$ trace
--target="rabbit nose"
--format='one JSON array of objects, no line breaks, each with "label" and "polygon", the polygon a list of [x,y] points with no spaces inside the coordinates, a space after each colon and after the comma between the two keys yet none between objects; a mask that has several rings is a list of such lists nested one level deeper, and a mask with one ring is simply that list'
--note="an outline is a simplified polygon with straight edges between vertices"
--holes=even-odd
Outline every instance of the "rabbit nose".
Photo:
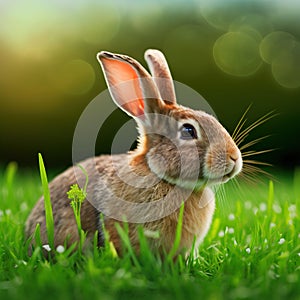
[{"label": "rabbit nose", "polygon": [[242,160],[241,155],[239,151],[234,151],[236,152],[228,153],[228,160],[231,168],[232,168],[230,172],[229,173],[230,176],[232,177],[239,173],[241,171],[242,167]]},{"label": "rabbit nose", "polygon": [[237,156],[230,154],[229,157],[229,159],[233,161],[234,162],[236,162],[238,158]]},{"label": "rabbit nose", "polygon": [[228,155],[228,159],[234,162],[235,163],[239,158],[239,154],[237,153],[229,153]]}]

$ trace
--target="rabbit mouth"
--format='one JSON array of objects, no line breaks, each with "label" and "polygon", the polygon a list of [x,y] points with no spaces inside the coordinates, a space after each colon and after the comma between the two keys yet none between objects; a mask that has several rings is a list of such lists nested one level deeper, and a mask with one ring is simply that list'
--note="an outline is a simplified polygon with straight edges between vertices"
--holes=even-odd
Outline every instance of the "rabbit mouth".
[{"label": "rabbit mouth", "polygon": [[237,160],[233,166],[230,171],[229,171],[225,174],[219,177],[211,178],[208,177],[208,183],[211,184],[220,184],[228,182],[229,180],[233,178],[238,174],[241,172],[242,168],[242,160],[240,159],[238,160]]}]

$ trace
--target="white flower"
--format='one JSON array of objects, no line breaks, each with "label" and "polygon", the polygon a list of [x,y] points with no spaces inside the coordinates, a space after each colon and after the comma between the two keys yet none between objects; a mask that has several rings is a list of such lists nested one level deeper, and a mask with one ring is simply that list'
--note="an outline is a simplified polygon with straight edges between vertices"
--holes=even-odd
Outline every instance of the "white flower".
[{"label": "white flower", "polygon": [[264,212],[265,211],[267,210],[267,204],[265,203],[261,203],[259,206],[260,211]]},{"label": "white flower", "polygon": [[270,224],[270,228],[272,228],[276,226],[276,224],[272,222]]},{"label": "white flower", "polygon": [[57,252],[59,253],[63,253],[65,250],[64,246],[60,245],[58,245],[56,249]]},{"label": "white flower", "polygon": [[296,206],[297,205],[293,204],[289,206],[288,209],[290,212],[296,212]]},{"label": "white flower", "polygon": [[289,210],[290,218],[292,219],[296,217],[297,217],[296,205],[292,204],[294,205],[290,205],[288,209]]},{"label": "white flower", "polygon": [[285,241],[285,239],[283,238],[281,238],[278,243],[278,244],[282,245]]},{"label": "white flower", "polygon": [[249,254],[250,254],[251,250],[249,247],[244,250]]},{"label": "white flower", "polygon": [[51,248],[49,244],[46,244],[41,247],[43,248],[47,251],[50,252],[51,250]]},{"label": "white flower", "polygon": [[233,213],[231,213],[230,215],[229,213],[228,219],[232,221],[233,219],[234,221],[235,217]]},{"label": "white flower", "polygon": [[273,204],[273,209],[275,213],[280,214],[282,212],[282,208],[277,204]]},{"label": "white flower", "polygon": [[220,236],[218,237],[224,237],[225,233],[223,230],[221,230],[218,235]]},{"label": "white flower", "polygon": [[233,234],[234,232],[234,228],[229,228],[228,231],[229,234]]},{"label": "white flower", "polygon": [[11,215],[11,210],[10,209],[6,209],[5,212],[5,213],[7,216]]}]

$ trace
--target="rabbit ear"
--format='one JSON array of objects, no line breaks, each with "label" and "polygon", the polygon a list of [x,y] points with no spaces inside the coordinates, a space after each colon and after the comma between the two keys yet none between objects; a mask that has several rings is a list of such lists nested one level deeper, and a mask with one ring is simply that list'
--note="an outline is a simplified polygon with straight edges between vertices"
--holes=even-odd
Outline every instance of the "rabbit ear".
[{"label": "rabbit ear", "polygon": [[145,53],[145,59],[150,69],[152,75],[160,93],[162,100],[167,103],[174,104],[176,103],[176,96],[172,77],[166,60],[162,52],[158,50],[152,49],[148,49]]},{"label": "rabbit ear", "polygon": [[160,96],[151,76],[138,62],[128,56],[110,53],[110,52],[103,51],[97,54],[97,58],[103,70],[107,84],[113,99],[118,106],[131,116],[136,117],[141,117],[146,114],[149,113],[159,112],[162,106],[164,105],[160,98]]}]

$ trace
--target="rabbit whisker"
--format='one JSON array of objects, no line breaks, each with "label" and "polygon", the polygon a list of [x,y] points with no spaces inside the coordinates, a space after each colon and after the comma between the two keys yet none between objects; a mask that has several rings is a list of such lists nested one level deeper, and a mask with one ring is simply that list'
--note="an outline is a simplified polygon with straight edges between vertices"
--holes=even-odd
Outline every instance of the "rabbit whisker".
[{"label": "rabbit whisker", "polygon": [[258,155],[274,151],[275,150],[277,149],[267,149],[265,150],[257,151],[253,150],[245,152],[242,152],[242,156],[243,158],[246,157]]},{"label": "rabbit whisker", "polygon": [[273,166],[272,164],[264,162],[262,162],[254,160],[244,160],[244,165],[245,163],[247,168],[248,165],[258,165],[269,166]]},{"label": "rabbit whisker", "polygon": [[[265,176],[274,181],[274,177],[268,172],[260,168],[259,166],[273,166],[270,164],[265,162],[261,162],[256,160],[250,159],[251,157],[270,152],[276,149],[269,149],[257,151],[255,150],[247,150],[250,148],[260,142],[271,136],[272,135],[267,135],[257,138],[252,141],[248,142],[243,145],[241,145],[248,136],[250,132],[259,126],[276,116],[275,111],[271,111],[259,118],[246,128],[242,128],[245,126],[247,120],[246,116],[250,109],[252,105],[249,105],[245,112],[243,114],[236,127],[233,132],[232,137],[238,147],[239,147],[242,154],[243,162],[243,169],[238,177],[247,182],[253,184],[261,183],[262,181],[261,175]],[[234,183],[237,184],[238,183],[238,179],[234,178]]]},{"label": "rabbit whisker", "polygon": [[268,113],[261,117],[245,129],[239,133],[240,134],[236,136],[234,140],[238,146],[242,143],[247,136],[252,130],[266,122],[274,117],[278,115],[279,114],[275,114],[274,111],[272,111]]},{"label": "rabbit whisker", "polygon": [[226,193],[224,185],[220,185],[215,191],[217,196],[218,196],[218,202],[220,206],[222,211],[225,209],[225,204],[229,203],[228,202],[227,200],[226,202]]},{"label": "rabbit whisker", "polygon": [[244,174],[254,176],[264,175],[265,176],[271,180],[274,181],[276,181],[276,178],[270,173],[256,166],[248,164],[247,163],[244,167],[242,174]]},{"label": "rabbit whisker", "polygon": [[245,118],[252,105],[253,104],[250,104],[243,114],[238,123],[232,135],[233,140],[235,140],[235,139],[239,134],[241,130],[245,124],[247,120],[246,118]]},{"label": "rabbit whisker", "polygon": [[245,172],[241,172],[243,173],[239,174],[239,177],[242,181],[246,181],[244,182],[254,185],[258,183],[259,182],[261,182],[261,178],[252,176],[253,175],[246,174]]},{"label": "rabbit whisker", "polygon": [[268,135],[261,137],[247,143],[241,146],[240,149],[242,151],[260,142],[265,139],[270,137],[272,135]]}]

